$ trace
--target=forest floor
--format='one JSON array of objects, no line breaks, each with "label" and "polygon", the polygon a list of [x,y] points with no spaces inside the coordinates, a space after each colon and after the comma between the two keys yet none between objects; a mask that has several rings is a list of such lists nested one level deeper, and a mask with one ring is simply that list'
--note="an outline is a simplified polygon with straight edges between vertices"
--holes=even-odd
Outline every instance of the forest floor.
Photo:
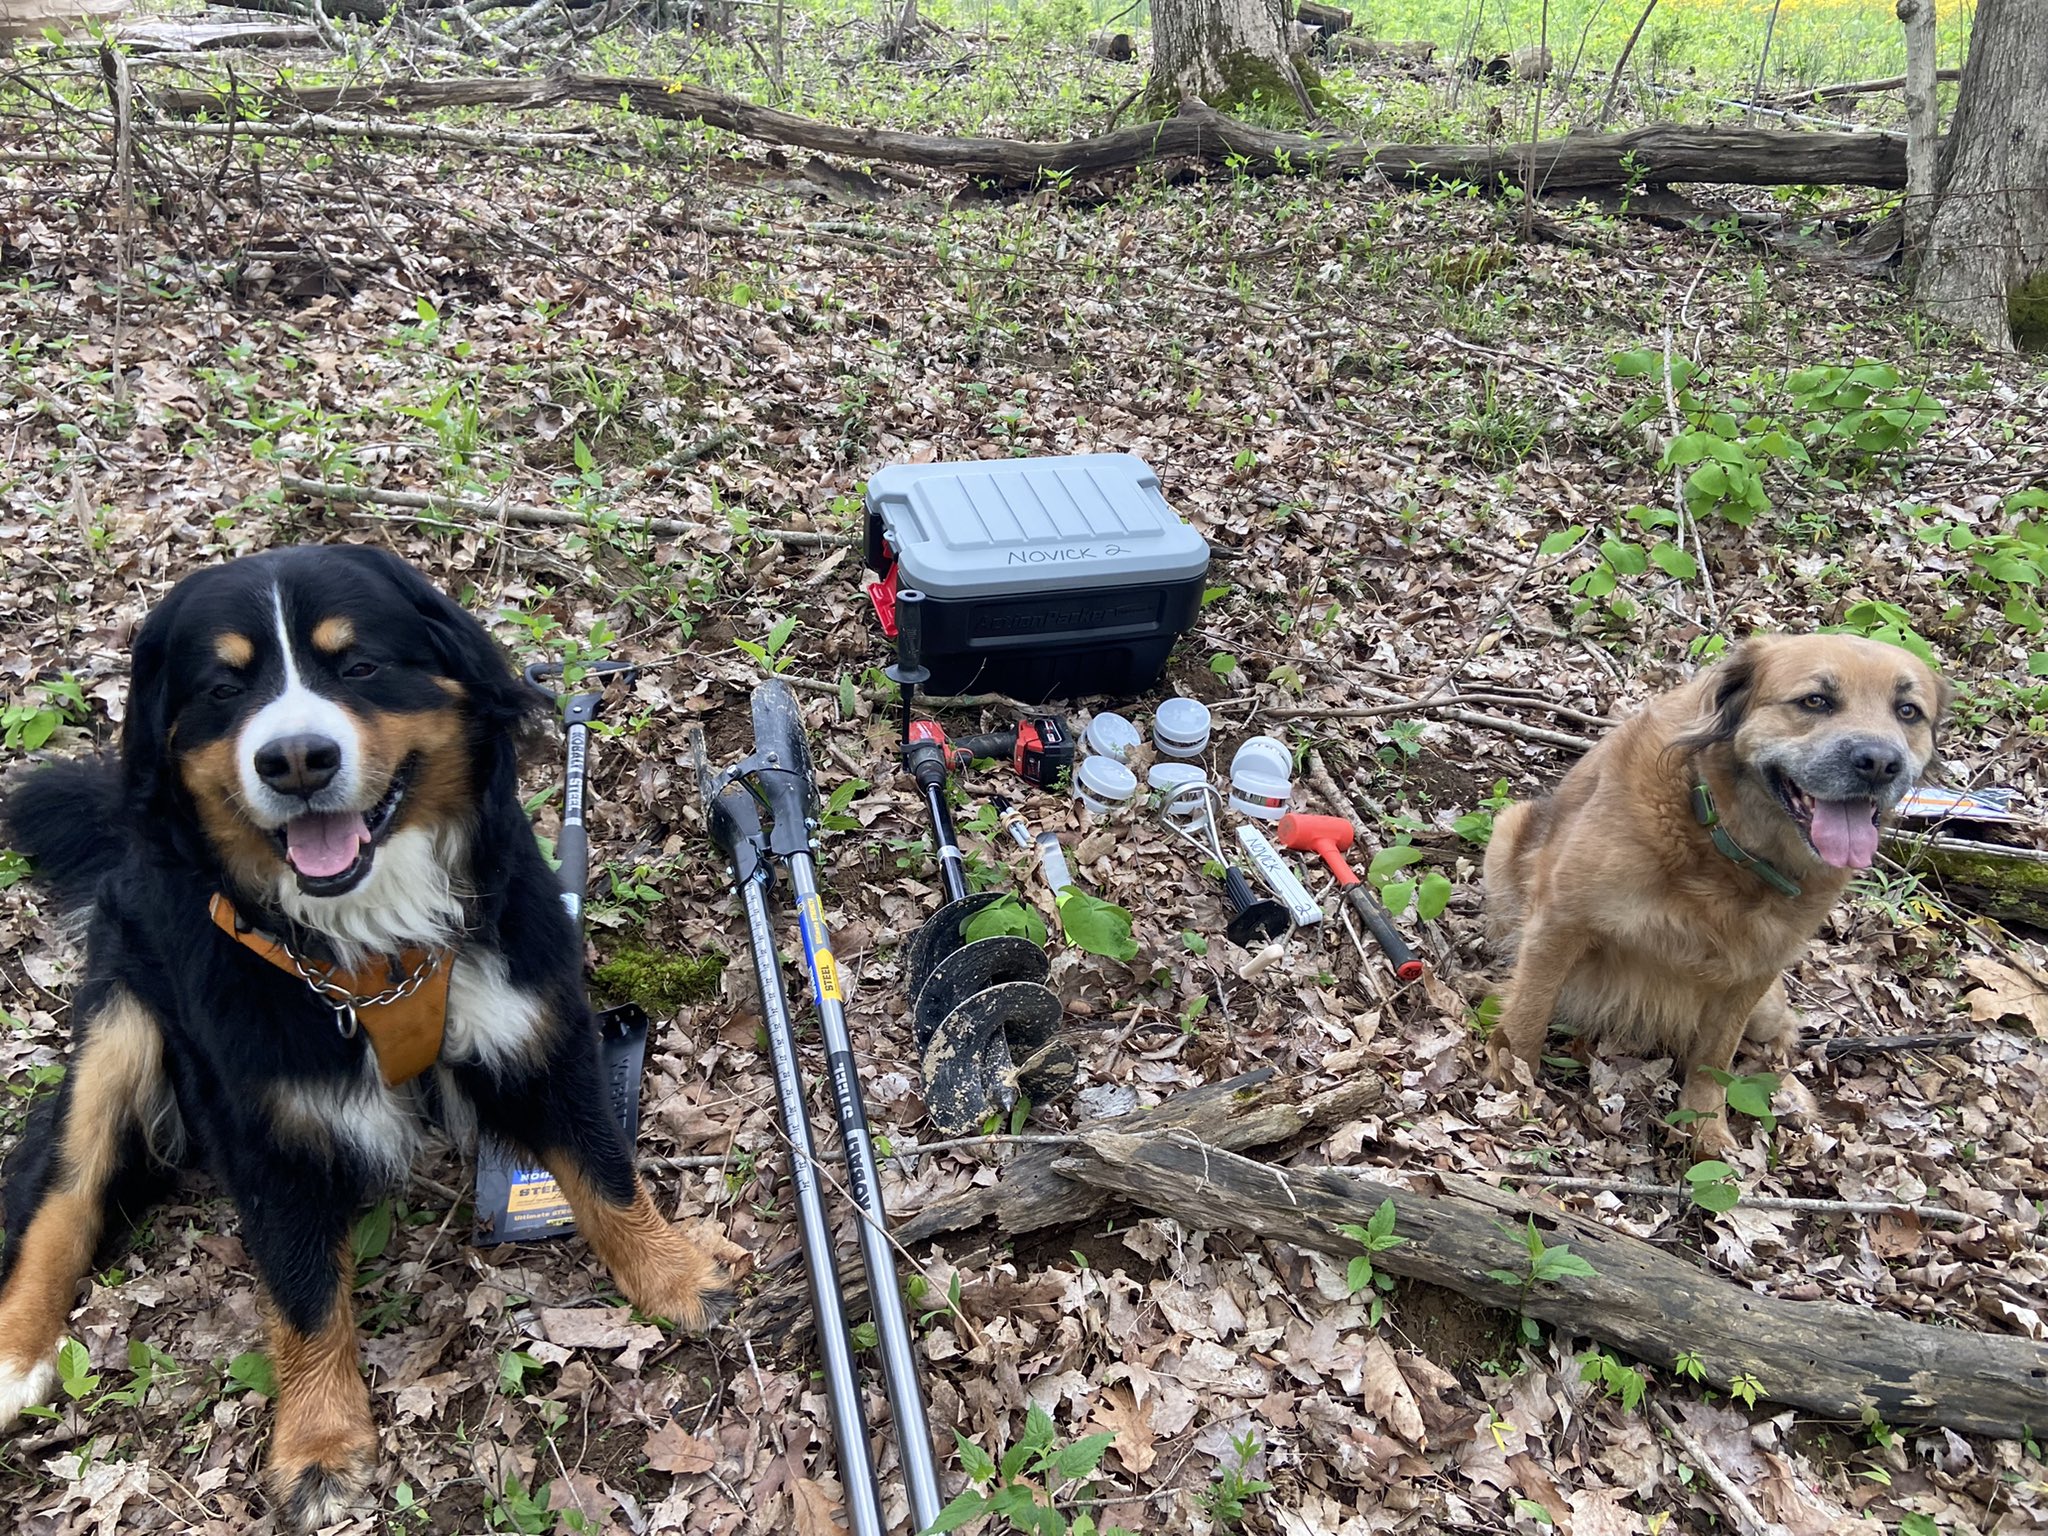
[{"label": "forest floor", "polygon": [[[89,53],[18,58],[1,81],[0,260],[8,284],[0,411],[0,680],[10,747],[68,751],[114,739],[134,623],[175,579],[202,565],[290,541],[369,540],[403,553],[490,623],[517,657],[612,655],[644,669],[596,752],[594,953],[744,954],[684,754],[687,726],[735,754],[763,654],[803,686],[823,785],[847,817],[822,854],[871,1116],[901,1146],[919,1135],[918,1071],[900,992],[899,945],[939,900],[918,800],[901,773],[857,546],[779,543],[771,530],[858,534],[866,477],[891,462],[1113,451],[1139,454],[1216,552],[1202,609],[1161,686],[1211,703],[1218,756],[1262,728],[1319,752],[1381,846],[1406,839],[1452,887],[1441,915],[1402,922],[1435,967],[1429,983],[1397,988],[1326,923],[1256,981],[1238,977],[1212,880],[1144,814],[1100,835],[1071,802],[998,777],[965,785],[967,840],[987,875],[1036,886],[979,811],[997,788],[1065,839],[1084,886],[1131,912],[1135,959],[1053,946],[1085,1087],[1126,1086],[1144,1103],[1262,1065],[1313,1089],[1369,1072],[1386,1084],[1381,1110],[1283,1151],[1292,1164],[1679,1185],[1689,1167],[1665,1061],[1566,1060],[1532,1094],[1491,1085],[1479,1070],[1500,969],[1480,939],[1478,861],[1490,812],[1565,772],[1570,748],[1420,712],[1349,721],[1311,713],[1459,691],[1530,727],[1593,736],[1747,632],[1846,625],[1926,644],[1958,687],[1943,775],[2043,804],[2048,698],[2036,595],[2048,474],[2048,376],[2039,360],[1986,354],[1914,319],[1890,270],[1799,258],[1721,225],[1673,229],[1598,203],[1550,202],[1528,238],[1512,199],[1165,168],[1110,183],[1012,195],[884,167],[861,179],[718,134],[591,111],[448,118],[484,143],[138,136],[131,200],[86,109],[100,65]],[[1419,1284],[1352,1296],[1342,1264],[1284,1245],[1127,1212],[1018,1243],[969,1231],[917,1248],[922,1344],[951,1493],[953,1431],[999,1453],[1039,1404],[1066,1438],[1115,1433],[1097,1472],[1057,1501],[1131,1531],[1284,1533],[1783,1530],[1989,1536],[2048,1523],[2048,1471],[2039,1444],[1815,1419],[1646,1369],[1642,1404],[1584,1378],[1593,1347]],[[1945,1326],[2048,1336],[2048,1027],[2042,947],[1885,864],[1842,901],[1789,981],[1805,1023],[1768,1120],[1734,1116],[1743,1195],[1940,1204],[1961,1224],[1560,1188],[1552,1196],[1769,1295],[1834,1298]],[[473,1246],[467,1163],[447,1152],[363,1222],[358,1303],[383,1454],[377,1501],[348,1531],[828,1532],[837,1495],[820,1382],[786,1340],[670,1337],[627,1318],[579,1243]],[[219,1191],[195,1175],[70,1321],[90,1363],[59,1414],[0,1436],[0,1502],[22,1533],[271,1530],[257,1479],[268,1421],[254,1279]],[[709,999],[664,1010],[648,1051],[642,1153],[697,1162],[657,1178],[666,1208],[720,1225],[770,1275],[800,1262],[752,977],[734,964]],[[0,1145],[60,1069],[75,953],[15,861],[0,863]],[[1750,449],[1763,505],[1703,494],[1688,538],[1659,458],[1678,411]],[[976,57],[1020,101],[1035,84],[1111,103],[1135,78],[1051,44]],[[1003,1149],[892,1160],[885,1193],[900,1216],[995,1176]],[[285,492],[281,476],[474,497],[479,508],[430,516]],[[1010,130],[915,64],[901,67],[902,122]],[[1527,101],[1424,69],[1371,88],[1483,116]],[[1829,1055],[1830,1040],[1931,1033],[1971,1037],[1939,1048]],[[1698,368],[1674,408],[1641,361],[1670,352]],[[1869,361],[1880,417],[1857,416],[1835,373]],[[530,770],[542,835],[560,811],[553,758]],[[1726,194],[1751,209],[1812,212],[1812,190]],[[852,24],[792,42],[822,59],[863,46]],[[570,508],[579,524],[522,526],[508,503]],[[137,87],[221,65],[134,61]],[[238,56],[247,80],[318,60]],[[1031,1131],[1075,1124],[1064,1102],[1032,1106]],[[842,72],[886,110],[882,65]],[[582,134],[575,146],[503,144],[535,130]],[[698,534],[646,534],[634,517],[679,518]]]}]

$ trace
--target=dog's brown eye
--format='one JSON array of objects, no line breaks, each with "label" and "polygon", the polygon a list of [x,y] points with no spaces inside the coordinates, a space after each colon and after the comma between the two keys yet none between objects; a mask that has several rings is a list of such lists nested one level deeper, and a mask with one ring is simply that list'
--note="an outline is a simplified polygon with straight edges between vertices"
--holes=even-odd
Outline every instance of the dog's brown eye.
[{"label": "dog's brown eye", "polygon": [[375,663],[364,660],[359,660],[344,668],[341,675],[345,678],[355,680],[365,679],[375,674],[379,669]]},{"label": "dog's brown eye", "polygon": [[215,686],[210,690],[210,697],[219,701],[224,701],[238,696],[244,691],[241,686],[231,683],[223,683]]},{"label": "dog's brown eye", "polygon": [[1833,699],[1824,693],[1815,693],[1807,696],[1800,701],[1802,709],[1816,713],[1824,713],[1833,709]]},{"label": "dog's brown eye", "polygon": [[1923,715],[1923,711],[1917,704],[1906,702],[1898,705],[1896,709],[1896,715],[1902,722],[1910,724],[1920,720]]}]

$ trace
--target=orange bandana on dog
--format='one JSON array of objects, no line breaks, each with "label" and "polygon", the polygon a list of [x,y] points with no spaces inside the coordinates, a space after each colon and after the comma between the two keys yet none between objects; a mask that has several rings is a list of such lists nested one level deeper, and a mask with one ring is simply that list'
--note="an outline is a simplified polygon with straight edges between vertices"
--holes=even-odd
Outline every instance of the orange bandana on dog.
[{"label": "orange bandana on dog", "polygon": [[368,1036],[384,1083],[394,1087],[414,1079],[438,1060],[445,1031],[451,962],[448,952],[410,949],[395,959],[380,957],[352,971],[298,960],[281,941],[245,925],[223,893],[213,894],[209,913],[220,931],[275,966],[303,980],[321,1000],[334,1009],[343,1035],[352,1037],[358,1024]]}]

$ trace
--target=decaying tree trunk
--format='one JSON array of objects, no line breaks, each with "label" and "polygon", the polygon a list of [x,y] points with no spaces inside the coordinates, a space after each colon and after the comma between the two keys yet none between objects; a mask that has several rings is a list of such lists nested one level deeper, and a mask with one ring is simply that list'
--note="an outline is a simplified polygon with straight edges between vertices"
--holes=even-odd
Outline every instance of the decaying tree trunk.
[{"label": "decaying tree trunk", "polygon": [[[1292,1082],[1278,1081],[1268,1067],[1213,1085],[1204,1085],[1114,1121],[1126,1133],[1185,1137],[1198,1144],[1250,1149],[1281,1145],[1312,1129],[1331,1126],[1365,1115],[1382,1100],[1383,1086],[1376,1078],[1361,1074],[1333,1089],[1303,1096]],[[1090,1220],[1113,1204],[1112,1195],[1080,1186],[1052,1171],[1058,1149],[1034,1145],[1020,1151],[1003,1166],[997,1184],[976,1186],[929,1206],[893,1228],[892,1237],[908,1249],[947,1232],[972,1228],[995,1216],[1008,1231],[1036,1230]],[[777,1337],[808,1328],[809,1293],[800,1273],[774,1279],[750,1300],[737,1321],[746,1331]],[[859,1315],[865,1308],[865,1285],[847,1265],[843,1290],[850,1314]]]},{"label": "decaying tree trunk", "polygon": [[1155,0],[1152,7],[1153,59],[1145,97],[1155,110],[1170,113],[1191,98],[1225,112],[1253,105],[1313,117],[1317,109],[1310,92],[1321,89],[1312,68],[1293,55],[1289,47],[1289,20],[1282,0]]},{"label": "decaying tree trunk", "polygon": [[1527,173],[1545,190],[1660,186],[1675,182],[1904,186],[1904,147],[1890,136],[1777,130],[1693,128],[1656,124],[1614,135],[1570,135],[1529,145],[1405,145],[1267,129],[1243,123],[1194,102],[1163,123],[1137,125],[1095,137],[1058,143],[928,135],[809,119],[679,80],[566,72],[552,75],[388,80],[338,86],[250,89],[168,88],[151,93],[158,110],[239,119],[267,116],[287,106],[322,114],[348,106],[373,115],[489,105],[536,109],[574,100],[661,118],[696,121],[753,139],[861,160],[892,161],[1008,185],[1030,185],[1047,176],[1109,174],[1165,160],[1186,159],[1238,166],[1252,174],[1381,174],[1398,181],[1515,184]]},{"label": "decaying tree trunk", "polygon": [[1294,20],[1315,30],[1324,40],[1350,29],[1354,20],[1351,9],[1317,0],[1298,0],[1294,12]]},{"label": "decaying tree trunk", "polygon": [[1135,56],[1135,44],[1130,34],[1105,27],[1092,33],[1090,39],[1090,50],[1095,57],[1117,62],[1130,62]]},{"label": "decaying tree trunk", "polygon": [[1976,334],[1987,346],[2008,351],[2020,340],[2036,346],[2048,342],[2048,0],[1979,0],[1956,109],[1943,150],[1925,253],[1915,280],[1915,298],[1931,315]]},{"label": "decaying tree trunk", "polygon": [[[2048,1343],[1923,1324],[1865,1307],[1823,1301],[1787,1302],[1720,1278],[1676,1254],[1583,1216],[1454,1174],[1420,1173],[1413,1188],[1368,1170],[1286,1170],[1176,1138],[1130,1136],[1097,1130],[1053,1166],[1067,1177],[1202,1229],[1245,1230],[1342,1257],[1359,1251],[1339,1228],[1366,1223],[1383,1200],[1393,1200],[1400,1244],[1373,1254],[1375,1267],[1436,1284],[1612,1345],[1661,1368],[1696,1352],[1707,1382],[1726,1389],[1741,1375],[1754,1379],[1757,1395],[1855,1425],[1876,1414],[1888,1424],[1925,1423],[2002,1438],[2037,1432],[2048,1419]],[[1546,1246],[1567,1245],[1592,1266],[1593,1276],[1527,1285],[1503,1283],[1493,1272],[1527,1273],[1531,1261],[1522,1235],[1532,1218]]]}]

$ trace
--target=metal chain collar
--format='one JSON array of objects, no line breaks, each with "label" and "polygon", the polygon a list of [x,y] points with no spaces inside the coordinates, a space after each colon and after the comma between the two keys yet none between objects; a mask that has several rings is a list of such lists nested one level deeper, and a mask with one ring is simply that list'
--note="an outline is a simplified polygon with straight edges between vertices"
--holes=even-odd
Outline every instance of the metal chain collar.
[{"label": "metal chain collar", "polygon": [[301,979],[334,1010],[338,1030],[345,1039],[353,1039],[359,1029],[358,1010],[392,1004],[411,996],[433,976],[443,962],[439,950],[428,950],[401,980],[372,995],[358,995],[321,971],[315,969],[286,943],[281,945]]}]

